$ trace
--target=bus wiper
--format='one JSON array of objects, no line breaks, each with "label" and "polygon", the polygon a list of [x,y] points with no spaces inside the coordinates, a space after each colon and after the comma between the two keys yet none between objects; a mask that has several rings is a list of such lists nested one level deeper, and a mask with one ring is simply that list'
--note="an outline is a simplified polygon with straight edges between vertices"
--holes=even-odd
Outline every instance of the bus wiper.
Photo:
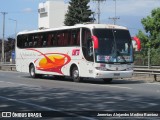
[{"label": "bus wiper", "polygon": [[117,56],[120,55],[118,56],[122,56],[120,57],[124,60],[125,64],[127,62],[123,55],[117,50],[116,49],[117,55]]}]

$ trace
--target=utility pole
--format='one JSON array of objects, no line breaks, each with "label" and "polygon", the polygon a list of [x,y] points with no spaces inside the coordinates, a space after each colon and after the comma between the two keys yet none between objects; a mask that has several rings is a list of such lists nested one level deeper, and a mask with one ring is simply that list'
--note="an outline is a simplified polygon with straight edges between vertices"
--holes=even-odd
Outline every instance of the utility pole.
[{"label": "utility pole", "polygon": [[116,3],[117,5],[116,0],[112,0],[115,1],[115,17],[110,18],[108,19],[112,19],[114,23],[115,26],[117,20],[121,18],[117,17],[117,15],[116,10],[117,12],[116,7]]},{"label": "utility pole", "polygon": [[98,0],[98,5],[97,9],[98,19],[98,25],[100,22],[100,13],[101,15],[100,8],[100,1]]},{"label": "utility pole", "polygon": [[0,12],[3,16],[3,33],[2,46],[2,54],[1,61],[3,64],[4,60],[4,47],[5,33],[5,15],[8,13],[6,12]]},{"label": "utility pole", "polygon": [[100,2],[105,1],[107,0],[94,0],[92,1],[97,1],[98,2],[97,5],[97,10],[98,20],[97,22],[99,25],[100,21],[100,13],[101,15],[100,6]]}]

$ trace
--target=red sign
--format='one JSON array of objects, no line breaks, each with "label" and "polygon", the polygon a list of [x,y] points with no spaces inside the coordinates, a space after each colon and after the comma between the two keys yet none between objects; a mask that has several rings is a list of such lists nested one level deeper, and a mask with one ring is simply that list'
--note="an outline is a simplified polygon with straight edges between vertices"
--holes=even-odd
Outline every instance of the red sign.
[{"label": "red sign", "polygon": [[73,49],[72,52],[72,56],[79,56],[80,52],[80,49]]}]

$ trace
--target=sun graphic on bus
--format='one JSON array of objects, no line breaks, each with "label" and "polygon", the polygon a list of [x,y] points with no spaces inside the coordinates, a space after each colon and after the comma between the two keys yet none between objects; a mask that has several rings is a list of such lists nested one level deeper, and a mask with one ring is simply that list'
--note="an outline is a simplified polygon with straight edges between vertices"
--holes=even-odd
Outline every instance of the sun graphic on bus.
[{"label": "sun graphic on bus", "polygon": [[40,59],[39,62],[39,66],[35,67],[39,70],[51,72],[56,72],[62,74],[63,74],[61,68],[62,70],[62,67],[69,63],[71,59],[70,58],[68,55],[64,54],[59,54],[61,53],[57,54],[52,53],[48,54],[43,54],[44,58]]},{"label": "sun graphic on bus", "polygon": [[28,50],[32,50],[36,52],[40,53],[40,58],[37,59],[33,62],[37,65],[36,68],[38,70],[49,72],[55,72],[60,74],[64,74],[62,72],[62,67],[63,67],[71,61],[70,55],[69,57],[67,54],[57,53],[45,53],[45,54],[37,50],[34,49],[30,49]]},{"label": "sun graphic on bus", "polygon": [[[64,65],[65,63],[65,57],[60,55],[51,55],[46,58],[42,58],[39,63],[39,68],[47,69],[59,67]],[[49,62],[48,60],[49,58]]]}]

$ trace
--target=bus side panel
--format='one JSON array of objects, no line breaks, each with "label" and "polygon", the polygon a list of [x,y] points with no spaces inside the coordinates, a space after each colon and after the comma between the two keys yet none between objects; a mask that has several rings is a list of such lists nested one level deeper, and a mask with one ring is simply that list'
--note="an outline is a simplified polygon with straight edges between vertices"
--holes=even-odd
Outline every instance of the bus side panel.
[{"label": "bus side panel", "polygon": [[27,68],[27,70],[24,70],[28,72],[29,70],[29,65],[30,63],[34,63],[36,70],[35,72],[38,74],[43,74],[60,75],[69,75],[69,73],[66,69],[70,66],[67,65],[71,62],[71,58],[69,54],[70,53],[70,48],[66,49],[62,48],[60,50],[57,46],[57,48],[30,48],[23,51],[21,53],[24,59],[23,63],[25,68]]},{"label": "bus side panel", "polygon": [[[77,49],[75,50],[80,51],[78,53],[80,54],[73,54],[75,52],[73,52],[75,49],[73,48],[71,52],[72,52],[72,56],[71,55],[72,60],[71,61],[71,65],[74,64],[78,67],[79,71],[79,76],[82,77],[93,77],[94,73],[93,69],[94,71],[94,62],[87,61],[84,57],[83,53],[81,48],[80,47]],[[68,69],[67,71],[69,71]]]},{"label": "bus side panel", "polygon": [[19,50],[20,51],[17,47],[16,49],[16,69],[18,72],[22,72],[22,64],[19,63],[22,63],[22,58],[20,56]]},{"label": "bus side panel", "polygon": [[24,53],[22,51],[24,50],[22,49],[17,48],[16,53],[16,70],[20,72],[29,72],[25,69],[27,68],[25,64],[25,61],[28,59],[25,59],[25,58],[22,53]]},{"label": "bus side panel", "polygon": [[89,77],[93,78],[94,74],[94,63],[92,62],[86,61],[85,59],[81,59],[83,60],[79,60],[81,61],[79,65],[80,72],[80,76],[83,77]]},{"label": "bus side panel", "polygon": [[[16,65],[17,67],[17,71],[24,72],[29,72],[29,67],[30,63],[34,63],[36,70],[35,72],[38,74],[46,74],[57,75],[61,75],[70,76],[70,71],[71,65],[76,64],[79,69],[80,78],[81,77],[93,77],[94,71],[93,72],[94,67],[94,63],[92,62],[87,61],[83,56],[83,54],[80,48],[81,47],[65,47],[60,49],[59,47],[55,48],[37,48],[19,49],[17,47],[17,61]],[[76,51],[74,50],[78,51],[78,54],[73,52]]]},{"label": "bus side panel", "polygon": [[18,49],[17,47],[16,60],[16,67],[17,71],[23,72],[27,72],[28,74],[29,70],[29,64],[35,60],[33,59],[37,58],[34,56],[38,56],[31,51],[24,49]]}]

